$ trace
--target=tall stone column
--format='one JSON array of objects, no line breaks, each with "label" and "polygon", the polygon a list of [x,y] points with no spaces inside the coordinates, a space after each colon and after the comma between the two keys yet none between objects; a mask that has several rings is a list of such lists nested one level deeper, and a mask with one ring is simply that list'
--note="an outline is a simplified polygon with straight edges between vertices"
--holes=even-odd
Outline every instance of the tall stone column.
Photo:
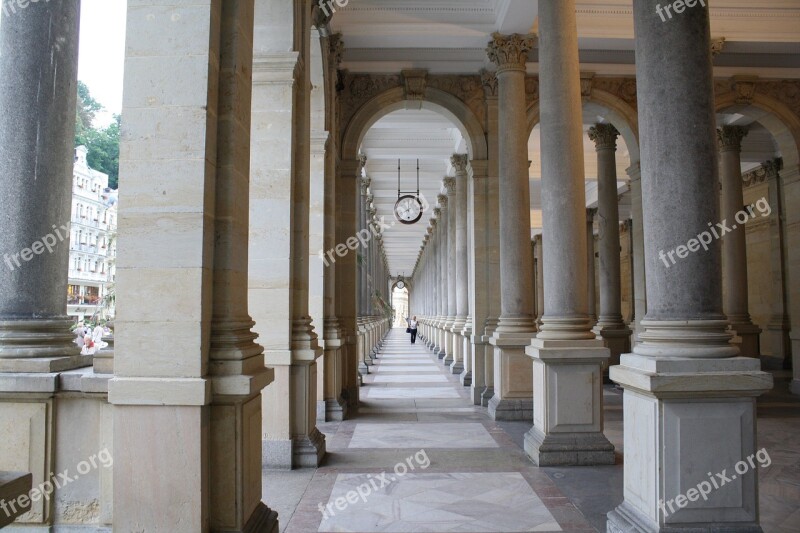
[{"label": "tall stone column", "polygon": [[697,5],[664,23],[656,11],[656,0],[634,0],[635,39],[644,216],[647,306],[643,332],[633,354],[623,354],[620,366],[611,367],[611,378],[624,388],[625,501],[609,514],[608,531],[758,531],[757,471],[751,469],[701,498],[685,497],[687,489],[708,481],[709,473],[726,472],[755,452],[755,398],[772,387],[771,375],[761,372],[758,359],[738,357],[722,308],[720,240],[715,239],[709,226],[719,222],[717,148],[708,7]]},{"label": "tall stone column", "polygon": [[[452,327],[455,351],[457,356],[451,366],[451,373],[460,375],[467,372],[469,365],[466,361],[466,356],[469,352],[465,348],[464,328],[468,327],[467,320],[469,313],[468,287],[469,281],[467,235],[467,219],[468,199],[467,195],[468,183],[468,168],[469,160],[467,154],[454,154],[451,158],[451,162],[455,170],[455,204],[454,208],[455,228],[455,260],[456,264],[455,287],[456,318]],[[461,378],[462,382],[466,375]]]},{"label": "tall stone column", "polygon": [[596,323],[597,319],[596,312],[596,297],[595,274],[596,265],[595,256],[594,222],[597,212],[597,208],[586,208],[586,227],[587,249],[586,255],[587,257],[587,272],[588,276],[587,285],[588,313],[589,319],[592,326]]},{"label": "tall stone column", "polygon": [[445,349],[446,354],[442,362],[449,366],[458,361],[460,355],[452,329],[456,320],[457,310],[457,255],[456,242],[457,230],[456,223],[457,213],[456,182],[455,178],[445,177],[442,182],[443,189],[446,193],[448,206],[447,213],[446,239],[447,243],[446,267],[447,275],[446,299],[447,303],[446,311],[447,319],[443,325]]},{"label": "tall stone column", "polygon": [[626,171],[630,179],[631,195],[631,210],[632,224],[631,228],[632,236],[632,252],[633,286],[634,323],[633,342],[638,342],[638,335],[642,331],[641,320],[645,317],[647,308],[645,273],[643,216],[641,180],[641,167],[639,162],[635,162]]},{"label": "tall stone column", "polygon": [[744,208],[743,187],[741,172],[741,141],[747,133],[747,128],[739,126],[724,126],[717,131],[720,153],[721,211],[722,220],[726,220],[731,230],[725,237],[722,244],[723,256],[723,278],[725,285],[723,289],[723,311],[729,320],[731,329],[738,338],[739,349],[742,356],[759,358],[760,354],[759,336],[762,330],[752,322],[749,312],[746,239],[745,226],[736,220],[736,214]]},{"label": "tall stone column", "polygon": [[614,464],[614,447],[603,434],[602,365],[608,361],[608,351],[590,329],[587,300],[589,276],[585,259],[587,247],[581,97],[575,0],[540,3],[540,67],[543,72],[558,72],[559,75],[543,76],[540,81],[543,228],[545,301],[545,311],[540,332],[526,351],[533,361],[534,400],[533,426],[525,438],[525,450],[538,465],[567,465]]},{"label": "tall stone column", "polygon": [[[324,365],[323,405],[325,421],[340,421],[347,417],[347,403],[343,395],[344,361],[344,340],[336,308],[337,265],[335,261],[326,263],[324,272],[323,311]],[[337,166],[338,143],[335,135],[329,135],[325,151],[324,188],[324,228],[323,251],[336,250],[336,228],[339,209],[337,202]],[[328,124],[334,125],[335,132],[337,123],[337,115],[336,86],[338,79],[337,71],[341,61],[344,46],[339,33],[320,37],[323,54],[325,90],[328,96],[326,100],[326,111]]]},{"label": "tall stone column", "polygon": [[[484,338],[489,309],[491,286],[488,280],[488,211],[487,206],[488,184],[488,161],[473,160],[471,165],[473,169],[471,203],[472,216],[468,218],[468,225],[472,238],[468,245],[469,265],[469,303],[472,320],[472,329],[468,339],[471,358],[469,384],[473,405],[481,405],[481,396],[486,388],[486,351],[493,348],[487,343],[488,338]],[[467,386],[467,375],[463,383]]]},{"label": "tall stone column", "polygon": [[91,358],[81,357],[70,332],[72,321],[66,314],[67,275],[68,271],[75,111],[80,2],[55,2],[50,4],[34,5],[3,18],[0,34],[0,100],[4,110],[0,123],[0,188],[3,192],[0,210],[0,248],[3,258],[0,268],[0,372],[47,373],[91,365]]},{"label": "tall stone column", "polygon": [[[349,408],[357,408],[359,401],[358,347],[358,265],[354,251],[346,251],[336,262],[336,312],[342,329],[343,341],[342,376],[343,396]],[[337,168],[336,197],[337,201],[336,224],[336,243],[343,244],[358,231],[358,211],[360,180],[367,157],[362,156],[355,160],[343,160]]]},{"label": "tall stone column", "polygon": [[[363,247],[359,247],[353,252],[357,259],[358,301],[358,370],[360,374],[365,375],[369,374],[369,369],[366,363],[367,351],[367,340],[368,322],[367,318],[369,301],[367,250]],[[367,229],[367,198],[371,181],[369,177],[365,176],[360,179],[360,194],[358,200],[358,233],[363,234]]]},{"label": "tall stone column", "polygon": [[501,316],[490,341],[494,348],[494,363],[495,393],[488,406],[490,415],[495,419],[530,419],[532,411],[531,361],[523,351],[537,331],[533,316],[532,261],[530,250],[530,197],[527,144],[528,138],[525,81],[527,57],[535,42],[535,36],[494,34],[487,51],[490,60],[497,65],[498,90],[499,172],[500,181],[499,194],[500,270]]},{"label": "tall stone column", "polygon": [[[620,354],[630,352],[630,330],[624,322],[621,311],[621,285],[619,213],[616,166],[616,141],[619,133],[612,124],[598,124],[589,129],[589,136],[596,144],[598,171],[598,197],[599,245],[600,314],[594,332],[604,339],[610,351],[609,365],[619,364]],[[590,275],[590,282],[594,281]]]},{"label": "tall stone column", "polygon": [[438,265],[439,307],[439,314],[437,324],[437,342],[438,346],[437,355],[439,359],[445,360],[447,353],[447,346],[444,328],[447,320],[448,306],[447,294],[449,290],[448,277],[448,199],[446,195],[441,194],[437,196],[438,204],[438,213],[435,208],[434,213],[437,217]]}]

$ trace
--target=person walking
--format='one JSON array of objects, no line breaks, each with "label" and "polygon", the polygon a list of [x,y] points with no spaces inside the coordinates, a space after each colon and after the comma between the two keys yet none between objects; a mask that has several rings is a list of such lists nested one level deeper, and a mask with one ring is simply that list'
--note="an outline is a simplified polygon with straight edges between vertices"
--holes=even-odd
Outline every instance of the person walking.
[{"label": "person walking", "polygon": [[409,326],[411,337],[411,344],[415,344],[415,342],[417,334],[417,327],[418,323],[415,315],[409,322]]}]

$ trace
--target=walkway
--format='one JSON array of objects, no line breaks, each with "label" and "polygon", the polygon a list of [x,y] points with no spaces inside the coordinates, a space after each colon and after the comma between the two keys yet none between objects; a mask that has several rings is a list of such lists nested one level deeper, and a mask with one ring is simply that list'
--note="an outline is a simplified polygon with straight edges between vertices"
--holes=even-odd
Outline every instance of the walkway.
[{"label": "walkway", "polygon": [[[536,468],[521,449],[523,436],[531,422],[493,422],[484,408],[471,406],[466,389],[419,340],[413,347],[403,329],[391,330],[383,350],[361,390],[362,406],[356,419],[319,425],[327,438],[328,455],[323,467],[286,472],[270,471],[264,475],[264,499],[279,513],[282,533],[339,532],[479,532],[498,533],[530,531],[605,531],[605,513],[622,502],[622,417],[621,394],[611,385],[604,390],[606,434],[617,447],[617,465],[601,467]],[[783,396],[760,404],[760,445],[769,448],[775,465],[760,472],[763,531],[795,531],[800,511],[795,512],[800,483],[797,464],[798,452],[791,439],[800,436],[796,423],[800,406],[794,398]],[[763,434],[764,427],[770,427],[769,436]]]}]

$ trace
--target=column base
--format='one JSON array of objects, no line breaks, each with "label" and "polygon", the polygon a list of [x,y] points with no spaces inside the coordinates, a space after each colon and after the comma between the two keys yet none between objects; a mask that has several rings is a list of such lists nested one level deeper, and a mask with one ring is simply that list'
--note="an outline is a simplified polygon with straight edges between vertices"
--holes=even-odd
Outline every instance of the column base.
[{"label": "column base", "polygon": [[464,370],[460,374],[459,379],[461,383],[463,386],[467,387],[471,386],[472,382],[472,373],[473,372]]},{"label": "column base", "polygon": [[730,329],[734,332],[739,341],[738,344],[740,351],[740,356],[757,358],[760,357],[760,344],[759,339],[762,332],[761,328],[749,322],[750,323],[731,323]]},{"label": "column base", "polygon": [[463,362],[459,360],[460,361],[455,361],[450,364],[449,366],[451,374],[460,376],[463,371],[464,373],[464,366]]},{"label": "column base", "polygon": [[631,352],[631,339],[632,331],[623,324],[605,325],[598,323],[593,330],[596,335],[604,340],[606,347],[610,350],[610,355],[608,363],[604,368],[606,369],[610,366],[618,365],[622,354]]},{"label": "column base", "polygon": [[501,399],[494,393],[487,404],[489,414],[493,420],[506,421],[522,420],[523,421],[531,421],[533,416],[533,399]]},{"label": "column base", "polygon": [[263,502],[259,502],[253,514],[242,531],[242,533],[278,533],[279,529],[278,514],[265,505]]},{"label": "column base", "polygon": [[359,362],[358,369],[359,373],[362,375],[368,375],[370,374],[369,367],[367,364],[362,361],[363,362]]},{"label": "column base", "polygon": [[687,524],[683,526],[659,525],[643,517],[625,502],[607,514],[606,533],[763,533],[763,529],[758,524],[729,526],[720,524],[715,526],[700,524]]},{"label": "column base", "polygon": [[306,467],[311,467],[316,468],[321,464],[322,460],[326,453],[326,446],[325,437],[316,427],[312,430],[310,435],[292,439],[292,466],[301,468]]},{"label": "column base", "polygon": [[603,433],[562,433],[546,435],[534,426],[526,434],[524,440],[524,450],[537,466],[574,466],[611,465],[615,464],[615,457],[614,446],[608,440]]},{"label": "column base", "polygon": [[494,391],[494,387],[488,385],[480,394],[480,401],[479,405],[484,407],[488,407],[490,401],[495,395]]},{"label": "column base", "polygon": [[277,439],[262,440],[262,467],[267,469],[282,470],[292,470],[292,440],[288,439],[277,440]]},{"label": "column base", "polygon": [[342,421],[346,419],[348,407],[347,403],[341,395],[337,400],[330,399],[317,402],[317,421],[320,422]]}]

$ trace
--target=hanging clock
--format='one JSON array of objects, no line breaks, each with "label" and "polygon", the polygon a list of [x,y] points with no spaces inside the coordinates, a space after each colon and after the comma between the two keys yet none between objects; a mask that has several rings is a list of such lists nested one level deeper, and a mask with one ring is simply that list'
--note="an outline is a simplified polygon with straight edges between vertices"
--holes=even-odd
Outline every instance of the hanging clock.
[{"label": "hanging clock", "polygon": [[404,281],[401,280],[396,283],[396,287],[399,289],[403,289],[405,286],[405,285]]},{"label": "hanging clock", "polygon": [[398,221],[404,224],[413,224],[417,222],[421,219],[423,212],[423,207],[422,203],[417,196],[409,194],[399,197],[394,208],[394,214]]},{"label": "hanging clock", "polygon": [[394,213],[395,217],[400,223],[410,225],[418,222],[421,218],[424,210],[422,202],[419,197],[419,160],[417,160],[417,187],[416,194],[408,191],[404,192],[400,190],[400,172],[401,174],[400,160],[398,160],[398,199],[395,204],[394,209]]}]

